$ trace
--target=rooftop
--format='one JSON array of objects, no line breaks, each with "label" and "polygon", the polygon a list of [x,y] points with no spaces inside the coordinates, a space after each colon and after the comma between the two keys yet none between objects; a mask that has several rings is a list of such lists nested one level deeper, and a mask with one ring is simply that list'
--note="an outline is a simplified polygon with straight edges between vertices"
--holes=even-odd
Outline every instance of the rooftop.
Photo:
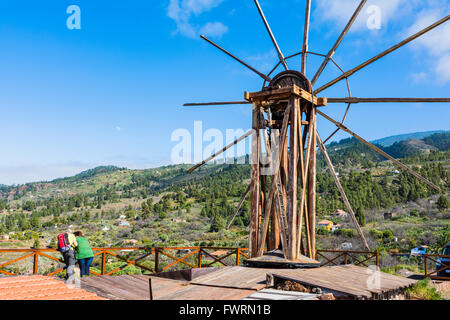
[{"label": "rooftop", "polygon": [[81,289],[69,287],[62,281],[55,278],[35,275],[33,276],[21,276],[0,278],[0,300],[106,300],[93,293]]}]

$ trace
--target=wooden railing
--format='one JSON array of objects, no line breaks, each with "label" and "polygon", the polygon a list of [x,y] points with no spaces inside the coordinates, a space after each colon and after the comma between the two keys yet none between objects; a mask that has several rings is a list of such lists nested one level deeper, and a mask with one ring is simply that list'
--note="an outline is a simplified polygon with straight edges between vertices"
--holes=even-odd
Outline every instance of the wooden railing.
[{"label": "wooden railing", "polygon": [[[440,262],[439,263],[437,259],[442,258],[448,259],[450,261],[450,255],[429,254],[425,254],[424,256],[423,254],[424,268],[424,277],[427,278],[445,280],[449,280],[450,278],[450,273],[448,273],[448,276],[441,276],[440,273],[450,269],[450,262]],[[428,265],[429,262],[434,264],[436,266],[431,271],[429,270]],[[437,264],[441,265],[439,269],[438,270]]]},{"label": "wooden railing", "polygon": [[[93,248],[95,261],[97,256],[101,258],[100,265],[100,272],[96,272],[91,269],[90,273],[97,276],[104,275],[113,275],[128,266],[132,265],[143,270],[154,274],[165,271],[178,265],[186,266],[190,268],[196,268],[209,267],[217,263],[224,266],[239,266],[242,257],[249,258],[245,252],[249,250],[245,248],[202,247],[127,247],[125,248]],[[33,263],[32,274],[39,274],[39,264],[42,258],[46,258],[57,262],[63,264],[61,254],[55,249],[0,249],[0,254],[10,254],[23,253],[23,256],[4,262],[0,262],[0,275],[6,275],[13,276],[25,273],[16,273],[3,269],[25,259],[29,258],[33,258]],[[125,264],[107,272],[108,257],[110,256],[124,262]],[[154,258],[154,267],[152,268],[144,265],[139,262],[151,256]],[[64,267],[59,269],[45,274],[49,276],[52,276],[64,271]],[[219,255],[211,250],[218,251],[222,251]],[[60,258],[50,255],[56,253]],[[224,260],[231,260],[232,257],[232,263]],[[123,253],[128,253],[128,257]]]},{"label": "wooden railing", "polygon": [[[352,264],[358,266],[362,265],[363,266],[368,267],[367,262],[374,260],[376,266],[379,267],[380,262],[379,255],[377,251],[372,252],[368,251],[362,251],[340,250],[316,250],[316,259],[323,258],[325,261],[320,266],[333,265],[342,265]],[[328,252],[331,256],[331,257],[324,255]]]}]

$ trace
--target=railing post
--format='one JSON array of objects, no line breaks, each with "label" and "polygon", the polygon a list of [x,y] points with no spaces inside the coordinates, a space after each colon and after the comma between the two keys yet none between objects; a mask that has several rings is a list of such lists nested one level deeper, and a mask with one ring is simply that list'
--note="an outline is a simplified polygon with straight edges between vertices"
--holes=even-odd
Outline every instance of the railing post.
[{"label": "railing post", "polygon": [[102,252],[102,258],[101,271],[101,275],[105,275],[106,271],[106,252]]},{"label": "railing post", "polygon": [[424,266],[425,276],[426,278],[428,274],[427,259],[427,255],[424,255]]},{"label": "railing post", "polygon": [[236,251],[236,266],[239,266],[240,264],[240,248],[237,248]]},{"label": "railing post", "polygon": [[203,251],[202,247],[199,248],[198,257],[198,268],[202,268],[202,249]]},{"label": "railing post", "polygon": [[347,253],[348,252],[344,252],[344,265],[347,265],[348,264]]},{"label": "railing post", "polygon": [[155,248],[155,272],[158,273],[159,271],[159,248]]},{"label": "railing post", "polygon": [[37,251],[35,251],[34,256],[33,273],[34,275],[38,274],[38,269],[39,255]]}]

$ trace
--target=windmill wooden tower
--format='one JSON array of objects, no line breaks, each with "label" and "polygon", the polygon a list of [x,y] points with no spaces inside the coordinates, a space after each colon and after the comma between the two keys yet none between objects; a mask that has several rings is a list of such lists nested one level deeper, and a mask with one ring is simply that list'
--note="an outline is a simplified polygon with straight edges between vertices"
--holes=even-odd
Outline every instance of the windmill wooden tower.
[{"label": "windmill wooden tower", "polygon": [[[368,0],[361,1],[334,45],[326,55],[309,51],[308,44],[311,0],[306,0],[306,10],[302,51],[285,57],[277,43],[258,0],[254,0],[256,6],[279,57],[279,61],[267,75],[260,72],[206,37],[200,36],[205,40],[261,77],[264,81],[262,90],[258,92],[245,93],[245,101],[238,101],[199,103],[189,103],[184,106],[211,106],[218,105],[251,104],[253,112],[252,123],[253,129],[220,151],[193,167],[187,172],[192,172],[247,137],[252,136],[251,184],[244,195],[235,213],[237,214],[248,193],[251,197],[249,246],[251,257],[256,258],[263,256],[265,250],[275,250],[281,245],[285,260],[295,262],[310,261],[315,258],[316,238],[316,153],[317,145],[322,153],[365,248],[369,250],[369,247],[326,150],[325,143],[340,130],[347,132],[366,145],[439,192],[440,188],[352,131],[344,125],[350,106],[355,103],[422,102],[450,102],[450,98],[357,98],[351,96],[348,78],[353,74],[442,24],[450,19],[449,15],[352,69],[345,71],[332,59],[340,44]],[[343,80],[347,81],[348,97],[342,98],[318,98],[317,94]],[[318,114],[336,125],[337,130],[323,142],[317,131],[316,119]],[[318,88],[314,89],[315,84],[330,61],[342,72],[340,76]],[[336,121],[320,110],[330,103],[347,103],[347,108],[342,121]],[[323,62],[311,81],[306,76],[307,57],[312,54],[323,57]],[[289,70],[288,61],[295,57],[301,57],[301,71]],[[263,159],[264,154],[270,161],[270,174],[263,173],[267,167],[267,163]],[[285,69],[272,77],[272,74],[280,67]]]}]

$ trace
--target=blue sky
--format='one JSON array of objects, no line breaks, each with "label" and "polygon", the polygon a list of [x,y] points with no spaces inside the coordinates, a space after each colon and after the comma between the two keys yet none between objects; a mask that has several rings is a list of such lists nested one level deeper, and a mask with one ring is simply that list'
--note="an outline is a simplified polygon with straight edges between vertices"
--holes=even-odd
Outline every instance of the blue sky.
[{"label": "blue sky", "polygon": [[[219,0],[110,1],[102,0],[41,1],[5,0],[0,3],[0,169],[0,184],[21,183],[70,175],[98,165],[115,165],[133,168],[148,168],[170,163],[170,153],[176,142],[171,141],[172,132],[180,127],[192,131],[195,120],[203,120],[203,129],[216,128],[222,131],[250,127],[250,106],[238,106],[202,108],[182,108],[183,102],[242,100],[244,91],[257,91],[262,87],[261,79],[199,38],[200,32],[205,34],[262,72],[268,72],[278,59],[253,1]],[[352,76],[350,81],[353,97],[448,97],[450,86],[450,22],[446,23],[424,38],[408,45]],[[346,70],[352,68],[424,27],[449,14],[450,4],[441,1],[405,0],[372,0],[365,7],[375,4],[381,8],[381,30],[368,30],[366,22],[370,15],[364,10],[336,53],[335,60]],[[348,116],[347,125],[369,140],[402,133],[449,128],[450,107],[444,104],[362,104],[353,106]],[[283,52],[287,56],[301,50],[305,4],[304,0],[261,0],[261,5]],[[326,54],[334,42],[359,1],[355,0],[313,0],[310,51]],[[72,4],[81,8],[81,30],[69,30],[65,24],[69,16],[65,11]],[[330,97],[346,97],[347,93],[343,82],[319,94]],[[330,63],[316,85],[322,85],[340,74]],[[336,118],[342,118],[345,106],[334,104],[327,107],[327,113]],[[311,78],[321,62],[320,58],[310,57],[307,74]],[[333,126],[319,118],[319,131],[323,137],[333,131]],[[298,69],[301,60],[294,58],[288,63],[291,68]],[[334,139],[341,139],[348,136],[340,132]]]}]

